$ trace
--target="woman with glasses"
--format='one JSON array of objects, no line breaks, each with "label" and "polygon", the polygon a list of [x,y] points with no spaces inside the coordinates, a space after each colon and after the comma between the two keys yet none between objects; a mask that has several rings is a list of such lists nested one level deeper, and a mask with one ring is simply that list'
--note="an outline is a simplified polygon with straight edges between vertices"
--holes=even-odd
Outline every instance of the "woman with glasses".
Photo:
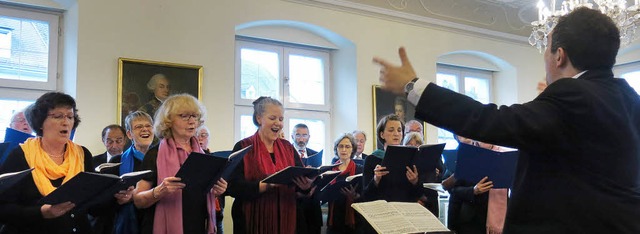
[{"label": "woman with glasses", "polygon": [[[342,193],[340,197],[336,198],[328,203],[327,233],[354,233],[356,226],[356,217],[353,208],[351,208],[351,204],[358,199],[359,199],[362,185],[361,181],[353,186],[346,187],[342,189]],[[362,173],[363,169],[361,165],[357,165],[352,159],[356,152],[357,148],[356,141],[352,134],[346,133],[337,138],[334,144],[334,152],[341,164],[333,168],[334,171],[342,171],[338,177],[339,179],[343,179],[347,177]]]},{"label": "woman with glasses", "polygon": [[311,180],[303,177],[292,179],[296,186],[287,186],[263,183],[261,180],[272,174],[289,166],[302,166],[301,160],[292,144],[278,136],[283,128],[284,110],[280,101],[268,97],[261,97],[253,102],[254,107],[253,122],[259,128],[255,134],[235,144],[234,152],[253,144],[253,148],[249,150],[230,178],[229,195],[235,198],[232,207],[233,233],[269,233],[292,234],[298,229],[305,230],[306,227],[296,227],[296,189],[305,194],[310,194]]},{"label": "woman with glasses", "polygon": [[[93,171],[92,156],[87,149],[70,141],[71,132],[79,125],[80,119],[77,113],[75,100],[69,95],[58,92],[49,92],[38,98],[25,112],[25,116],[30,125],[36,133],[37,137],[28,139],[25,143],[14,149],[0,169],[0,174],[34,168],[30,177],[15,187],[3,193],[0,197],[0,222],[5,225],[1,233],[91,233],[87,211],[75,209],[75,204],[68,202],[57,204],[40,204],[39,200],[54,191],[58,187],[83,171]],[[108,209],[111,202],[89,208],[89,213],[96,216]],[[131,197],[132,190],[118,192],[114,197],[122,204]]]},{"label": "woman with glasses", "polygon": [[195,137],[196,129],[204,122],[206,111],[204,107],[194,96],[186,94],[181,94],[168,97],[156,112],[154,127],[155,134],[160,140],[159,145],[150,148],[144,157],[142,164],[142,170],[152,170],[152,175],[138,182],[134,198],[135,207],[146,210],[140,227],[141,233],[215,233],[215,197],[225,192],[227,185],[225,179],[220,179],[207,193],[185,186],[181,179],[174,176],[191,152],[204,153]]},{"label": "woman with glasses", "polygon": [[[125,123],[126,135],[131,140],[132,144],[130,148],[126,150],[123,154],[115,156],[109,161],[112,163],[121,163],[117,169],[117,175],[122,175],[131,172],[142,170],[142,164],[144,156],[150,147],[154,139],[153,130],[153,123],[152,119],[147,113],[140,111],[136,111],[126,116]],[[95,233],[139,233],[139,222],[142,217],[142,212],[139,212],[133,205],[133,197],[117,209],[115,216],[111,216],[110,221],[102,227],[94,226]],[[100,232],[99,228],[103,228],[104,232]]]}]

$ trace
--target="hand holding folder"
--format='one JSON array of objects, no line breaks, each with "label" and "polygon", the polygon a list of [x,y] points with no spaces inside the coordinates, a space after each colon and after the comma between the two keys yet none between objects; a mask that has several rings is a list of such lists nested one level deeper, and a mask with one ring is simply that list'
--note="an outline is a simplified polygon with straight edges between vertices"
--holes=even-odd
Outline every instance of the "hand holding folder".
[{"label": "hand holding folder", "polygon": [[317,168],[309,167],[304,167],[290,166],[283,169],[265,178],[261,182],[265,183],[289,185],[294,183],[292,178],[304,177],[309,178],[314,178],[319,175],[325,172],[330,170],[336,166],[340,165],[341,163],[325,166],[321,166]]},{"label": "hand holding folder", "polygon": [[181,178],[181,182],[187,186],[191,186],[201,190],[205,193],[209,191],[220,178],[228,181],[231,174],[236,167],[242,160],[245,155],[252,147],[251,145],[229,155],[228,158],[194,152],[190,154],[175,176]]},{"label": "hand holding folder", "polygon": [[306,158],[301,158],[303,165],[308,166],[314,167],[318,167],[321,166],[323,157],[323,150],[321,150],[321,151],[313,155],[311,155]]},{"label": "hand holding folder", "polygon": [[460,144],[458,148],[458,160],[456,166],[455,178],[475,183],[488,176],[488,180],[493,182],[493,188],[510,188],[512,185],[518,159],[518,151],[499,152],[466,144]]},{"label": "hand holding folder", "polygon": [[109,174],[103,174],[88,172],[81,172],[46,196],[39,200],[39,204],[51,204],[53,205],[68,202],[74,203],[78,209],[85,209],[89,208],[93,205],[98,204],[113,197],[118,191],[125,190],[131,186],[135,185],[140,180],[152,172],[150,170],[142,171],[127,173],[121,176],[117,176]]}]

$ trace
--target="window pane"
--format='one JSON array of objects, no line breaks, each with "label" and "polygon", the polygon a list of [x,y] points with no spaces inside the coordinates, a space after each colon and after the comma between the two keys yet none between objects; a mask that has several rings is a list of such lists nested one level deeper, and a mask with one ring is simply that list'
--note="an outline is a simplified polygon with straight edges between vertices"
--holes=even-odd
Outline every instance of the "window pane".
[{"label": "window pane", "polygon": [[12,18],[0,15],[0,78],[7,79],[47,82],[49,42],[49,24],[46,22],[27,19]]},{"label": "window pane", "polygon": [[254,125],[252,115],[241,115],[240,120],[240,126],[241,130],[240,131],[240,139],[243,139],[248,137],[252,135],[256,132],[258,128]]},{"label": "window pane", "polygon": [[446,143],[445,148],[446,149],[456,149],[458,145],[457,141],[454,138],[453,133],[450,132],[446,130],[439,128],[438,129],[438,143]]},{"label": "window pane", "polygon": [[441,73],[437,73],[437,85],[449,89],[453,91],[458,92],[458,86],[457,79],[455,75]]},{"label": "window pane", "polygon": [[470,97],[480,102],[486,104],[490,102],[489,93],[489,79],[470,77],[465,77],[465,94]]},{"label": "window pane", "polygon": [[280,73],[279,58],[278,53],[273,52],[242,48],[241,53],[241,98],[253,100],[261,96],[269,96],[278,99],[280,95],[279,85]]},{"label": "window pane", "polygon": [[293,103],[300,103],[309,104],[324,105],[325,96],[324,95],[324,68],[322,59],[312,57],[297,55],[289,55],[289,101]]},{"label": "window pane", "polygon": [[[292,132],[296,124],[303,123],[307,125],[309,129],[309,133],[310,137],[308,142],[307,147],[316,151],[323,150],[325,145],[325,123],[320,120],[313,119],[291,118],[289,121],[289,126],[290,132]],[[333,155],[329,153],[325,152],[324,158],[333,157]],[[289,140],[292,141],[290,133],[289,135]]]},{"label": "window pane", "polygon": [[640,71],[634,71],[636,72],[631,72],[623,74],[621,77],[625,79],[629,84],[631,87],[635,89],[637,93],[640,93]]},{"label": "window pane", "polygon": [[4,140],[6,129],[10,124],[11,118],[15,112],[23,110],[30,104],[34,103],[34,101],[24,101],[8,100],[4,100],[0,99],[0,106],[2,106],[2,110],[0,110],[0,142],[4,142]]}]

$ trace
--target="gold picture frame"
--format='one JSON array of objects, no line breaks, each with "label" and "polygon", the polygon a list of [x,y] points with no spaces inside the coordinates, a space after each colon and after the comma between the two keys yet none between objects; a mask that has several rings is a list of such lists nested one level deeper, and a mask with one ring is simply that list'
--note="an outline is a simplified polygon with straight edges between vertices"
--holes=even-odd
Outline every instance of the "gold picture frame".
[{"label": "gold picture frame", "polygon": [[[196,97],[201,100],[201,89],[203,73],[203,67],[199,65],[191,65],[175,63],[126,58],[118,58],[118,65],[117,108],[117,123],[123,126],[125,117],[130,113],[139,109],[156,98],[153,91],[147,88],[147,84],[153,76],[160,74],[167,78],[169,85],[169,94],[187,93]],[[153,118],[155,113],[149,113]]]},{"label": "gold picture frame", "polygon": [[[423,126],[423,134],[425,144],[426,142],[426,122],[424,122],[415,118],[415,107],[404,97],[393,94],[393,93],[382,90],[379,85],[372,85],[373,107],[373,131],[375,139],[373,142],[375,150],[382,147],[376,130],[379,120],[385,116],[391,114],[398,114],[405,122],[412,120],[417,120],[421,122]],[[403,111],[403,114],[399,113]]]}]

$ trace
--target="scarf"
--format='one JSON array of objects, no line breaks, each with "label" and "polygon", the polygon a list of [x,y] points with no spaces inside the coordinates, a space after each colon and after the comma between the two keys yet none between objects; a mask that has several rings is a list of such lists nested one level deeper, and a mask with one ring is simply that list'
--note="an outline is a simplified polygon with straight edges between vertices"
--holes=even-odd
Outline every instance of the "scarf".
[{"label": "scarf", "polygon": [[29,138],[24,144],[20,145],[24,153],[26,161],[30,168],[35,168],[32,172],[34,182],[38,190],[43,197],[47,195],[56,189],[52,184],[50,180],[56,180],[64,177],[63,184],[84,170],[84,152],[81,146],[74,143],[70,140],[67,140],[66,145],[66,149],[64,153],[64,160],[61,165],[57,165],[47,154],[41,147],[41,137],[34,138]]},{"label": "scarf", "polygon": [[[182,200],[182,192],[177,192],[164,197],[156,203],[154,218],[153,234],[178,234],[183,233]],[[157,184],[160,184],[164,178],[175,176],[181,165],[184,163],[188,156],[187,152],[181,148],[178,148],[173,138],[163,139],[160,143],[157,156]],[[215,198],[210,191],[207,195],[207,210],[209,217],[207,224],[208,229],[206,233],[215,233]],[[203,153],[196,138],[191,136],[190,142],[193,152]]]},{"label": "scarf", "polygon": [[381,159],[384,159],[385,153],[385,151],[381,149],[377,149],[370,154],[371,155]]},{"label": "scarf", "polygon": [[[277,188],[269,190],[263,193],[256,199],[248,201],[244,201],[243,208],[247,229],[247,233],[271,233],[290,234],[294,233],[296,226],[296,207],[295,188],[286,186],[281,186]],[[274,164],[268,151],[257,132],[253,136],[246,138],[241,141],[242,148],[252,144],[253,148],[245,155],[243,164],[245,179],[249,181],[258,181],[288,166],[295,166],[293,147],[289,142],[278,138],[273,145],[273,150],[275,157],[275,164]]]},{"label": "scarf", "polygon": [[489,195],[486,226],[487,230],[487,234],[502,234],[503,229],[505,221],[507,207],[508,193],[508,189],[490,189]]},{"label": "scarf", "polygon": [[[345,205],[345,225],[353,229],[355,228],[355,220],[354,209],[350,206],[353,202],[352,198],[347,197]],[[340,173],[339,177],[345,177],[355,175],[356,170],[356,166],[354,160],[349,160],[349,163],[346,169]],[[334,216],[333,212],[335,212],[335,202],[329,202],[329,211],[330,209],[328,220],[328,226],[333,226],[334,222],[333,220]],[[336,171],[340,169],[338,165],[331,170]],[[337,180],[334,180],[329,183],[331,184],[335,184]]]},{"label": "scarf", "polygon": [[[115,222],[115,229],[114,233],[118,234],[135,233],[139,233],[138,223],[135,212],[135,208],[133,203],[129,203],[121,206],[118,211]],[[121,164],[119,168],[119,176],[134,171],[134,158],[141,162],[145,156],[140,151],[136,150],[134,145],[133,145],[123,153],[121,157]]]}]

